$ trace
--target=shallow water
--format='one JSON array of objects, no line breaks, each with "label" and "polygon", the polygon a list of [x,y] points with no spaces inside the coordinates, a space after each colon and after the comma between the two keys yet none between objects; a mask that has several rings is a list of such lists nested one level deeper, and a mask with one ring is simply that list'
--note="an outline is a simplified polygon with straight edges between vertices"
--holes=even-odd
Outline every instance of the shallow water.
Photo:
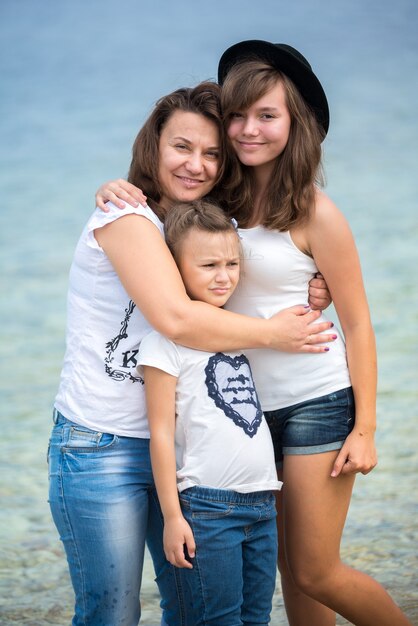
[{"label": "shallow water", "polygon": [[[418,10],[415,0],[352,2],[342,8],[330,0],[320,2],[267,0],[261,6],[247,0],[198,5],[187,0],[158,0],[148,7],[132,0],[103,0],[98,6],[78,0],[59,4],[49,0],[2,0],[0,7],[0,129],[0,220],[1,304],[0,381],[2,433],[0,488],[1,567],[0,624],[63,625],[70,623],[72,597],[65,563],[47,503],[46,449],[50,426],[50,412],[57,385],[64,345],[65,297],[68,268],[78,235],[93,206],[93,191],[106,179],[127,173],[131,145],[138,129],[156,98],[175,87],[215,76],[218,56],[227,46],[242,39],[255,38],[290,42],[306,54],[322,79],[331,104],[331,130],[324,147],[329,193],[350,219],[360,252],[378,343],[380,368],[378,445],[381,462],[371,475],[358,478],[342,548],[346,561],[378,578],[418,626],[417,551],[418,539],[416,481],[418,467],[417,440],[417,350],[418,296],[416,270],[418,260],[417,93],[418,47],[416,37]],[[143,595],[143,621],[149,626],[158,624],[158,598],[148,560]],[[273,624],[285,624],[280,590],[276,591]]]}]

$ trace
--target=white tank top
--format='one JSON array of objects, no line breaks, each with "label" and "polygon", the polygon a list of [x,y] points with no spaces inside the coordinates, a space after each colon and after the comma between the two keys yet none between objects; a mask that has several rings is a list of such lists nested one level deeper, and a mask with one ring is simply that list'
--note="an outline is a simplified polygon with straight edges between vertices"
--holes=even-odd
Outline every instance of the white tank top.
[{"label": "white tank top", "polygon": [[[244,262],[240,281],[236,290],[225,307],[229,310],[256,317],[268,318],[280,310],[295,305],[306,305],[308,301],[308,283],[318,270],[313,259],[300,251],[293,242],[289,232],[279,232],[275,230],[269,230],[262,226],[239,230],[243,249]],[[330,352],[317,354],[301,353],[295,354],[263,349],[246,350],[251,366],[258,393],[263,410],[273,410],[285,407],[333,392],[351,385],[344,342],[341,333],[334,327],[331,332],[338,335],[337,341],[328,344]],[[322,315],[317,322],[326,321],[326,317]]]}]

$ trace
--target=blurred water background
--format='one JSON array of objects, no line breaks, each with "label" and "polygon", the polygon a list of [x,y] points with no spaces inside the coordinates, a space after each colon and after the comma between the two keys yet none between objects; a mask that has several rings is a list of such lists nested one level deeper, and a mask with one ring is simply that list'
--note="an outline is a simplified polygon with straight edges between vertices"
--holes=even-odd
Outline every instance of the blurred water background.
[{"label": "blurred water background", "polygon": [[[0,0],[0,230],[1,292],[0,315],[1,472],[0,479],[1,565],[0,624],[69,625],[72,598],[65,560],[47,505],[46,449],[51,423],[50,416],[64,349],[65,304],[67,277],[73,250],[83,225],[94,206],[94,191],[103,181],[127,174],[133,139],[157,98],[177,87],[216,77],[217,60],[225,48],[241,39],[257,38],[293,44],[307,56],[323,82],[331,106],[331,129],[324,145],[328,192],[348,216],[358,242],[378,343],[380,367],[377,440],[381,459],[374,473],[358,479],[344,537],[343,552],[347,562],[375,576],[392,594],[414,623],[418,625],[417,558],[418,533],[417,514],[417,454],[418,194],[418,6],[415,0],[316,0],[265,0],[261,3],[245,0],[198,3],[187,0],[101,0],[100,4],[83,0]],[[158,624],[158,597],[147,560],[143,599],[143,623],[149,626]],[[272,625],[286,625],[281,595],[277,588]]]}]

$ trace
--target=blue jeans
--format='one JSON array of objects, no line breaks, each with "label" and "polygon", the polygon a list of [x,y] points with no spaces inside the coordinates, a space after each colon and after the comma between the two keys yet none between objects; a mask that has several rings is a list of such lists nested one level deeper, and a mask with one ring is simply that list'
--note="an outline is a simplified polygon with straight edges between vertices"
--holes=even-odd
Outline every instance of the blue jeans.
[{"label": "blue jeans", "polygon": [[193,487],[182,492],[180,498],[183,513],[193,532],[196,544],[196,556],[192,560],[193,570],[184,569],[184,583],[188,593],[188,609],[191,605],[194,614],[193,626],[266,626],[269,622],[275,585],[277,554],[277,541],[275,500],[271,491],[243,494],[226,490],[219,490],[200,487]]},{"label": "blue jeans", "polygon": [[66,551],[75,597],[75,614],[72,621],[72,626],[137,626],[140,618],[139,596],[141,583],[145,541],[150,551],[162,600],[163,622],[170,626],[185,626],[187,622],[183,614],[180,572],[165,560],[162,543],[163,520],[152,477],[148,440],[131,438],[96,432],[67,420],[54,410],[54,422],[48,454],[50,487],[49,500],[53,517]]}]

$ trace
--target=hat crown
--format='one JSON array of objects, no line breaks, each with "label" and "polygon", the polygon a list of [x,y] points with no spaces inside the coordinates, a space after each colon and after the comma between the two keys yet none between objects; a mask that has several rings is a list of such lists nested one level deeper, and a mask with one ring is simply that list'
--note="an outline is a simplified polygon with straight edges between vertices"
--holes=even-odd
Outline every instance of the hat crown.
[{"label": "hat crown", "polygon": [[312,71],[312,68],[310,64],[306,58],[297,50],[288,44],[277,43],[272,45],[276,46],[275,47],[291,54],[298,60],[304,64],[307,68],[308,69]]}]

